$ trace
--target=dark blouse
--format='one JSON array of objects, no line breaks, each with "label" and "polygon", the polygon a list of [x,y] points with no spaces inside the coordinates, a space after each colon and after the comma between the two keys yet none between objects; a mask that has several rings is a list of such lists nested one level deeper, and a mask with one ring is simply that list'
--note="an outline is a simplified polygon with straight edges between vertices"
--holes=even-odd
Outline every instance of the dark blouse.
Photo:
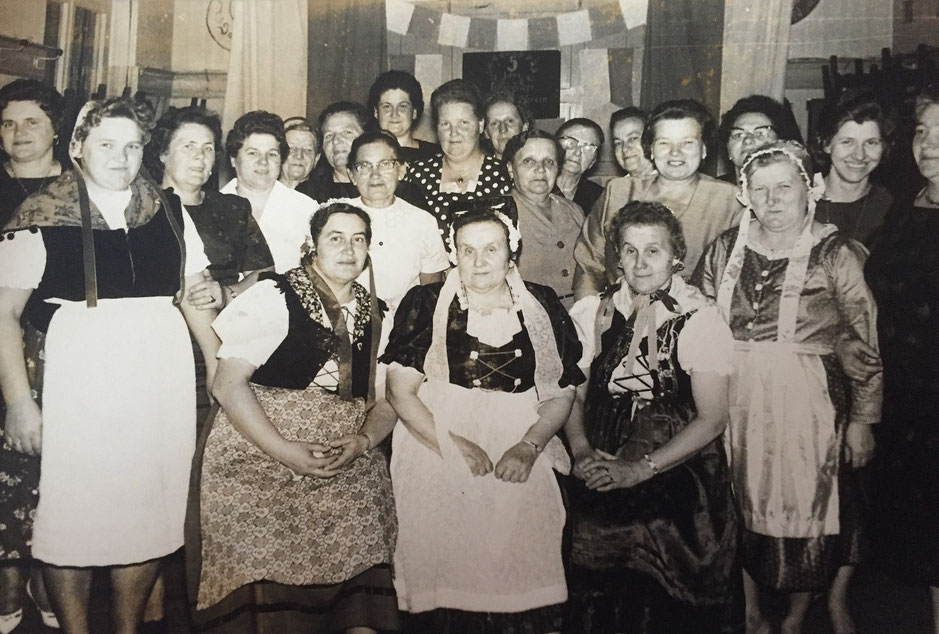
[{"label": "dark blouse", "polygon": [[869,192],[861,198],[849,203],[828,201],[824,199],[818,201],[816,211],[816,221],[837,225],[842,236],[854,239],[870,247],[873,240],[879,232],[883,224],[886,213],[890,209],[893,199],[889,192],[882,186],[873,184]]},{"label": "dark blouse", "polygon": [[15,178],[10,176],[4,168],[0,165],[0,228],[5,227],[10,220],[21,203],[30,195],[37,191],[46,184],[55,180],[58,176],[52,176],[44,178]]},{"label": "dark blouse", "polygon": [[[509,343],[499,347],[488,346],[466,332],[468,310],[461,310],[458,298],[454,298],[449,308],[446,344],[451,383],[466,388],[478,388],[508,392],[522,392],[534,386],[535,355],[529,335],[521,314],[522,328]],[[395,362],[422,372],[425,357],[431,345],[433,326],[433,315],[443,283],[413,287],[399,305],[390,339],[380,362],[388,364]],[[577,364],[583,351],[572,322],[553,290],[548,287],[526,282],[526,286],[545,309],[550,319],[563,368],[559,387],[582,384],[586,379]]]},{"label": "dark blouse", "polygon": [[250,202],[239,196],[206,190],[203,202],[198,205],[185,205],[204,244],[205,253],[210,262],[209,270],[215,280],[221,284],[237,283],[240,274],[274,266],[273,259],[260,229],[252,214]]},{"label": "dark blouse", "polygon": [[[572,202],[580,206],[583,211],[584,215],[589,214],[598,199],[602,196],[604,189],[602,186],[586,178],[581,178],[576,189]],[[563,192],[555,185],[553,193],[564,196]]]},{"label": "dark blouse", "polygon": [[359,194],[358,189],[351,183],[342,183],[333,181],[333,169],[324,158],[317,165],[306,180],[298,184],[295,190],[311,198],[321,204],[331,199],[338,198],[356,198]]},{"label": "dark blouse", "polygon": [[[98,298],[112,298],[173,296],[179,291],[181,251],[178,241],[169,223],[165,209],[161,208],[146,224],[128,229],[94,230],[94,239]],[[81,226],[43,226],[20,230],[41,233],[48,254],[42,279],[28,301],[24,313],[25,318],[40,331],[45,332],[59,304],[47,300],[55,298],[73,301],[85,301],[85,290]],[[0,240],[15,240],[19,231],[4,233]],[[181,209],[177,206],[173,211],[180,227],[183,222]],[[179,201],[174,195],[170,200]]]},{"label": "dark blouse", "polygon": [[409,164],[413,164],[417,162],[429,159],[442,152],[438,144],[416,139],[418,146],[417,148],[405,147],[401,147],[399,154],[399,158]]},{"label": "dark blouse", "polygon": [[[289,282],[288,276],[266,272],[261,274],[260,279],[272,279],[285,298],[289,316],[287,335],[281,343],[264,364],[257,368],[251,378],[251,382],[259,385],[301,390],[307,388],[330,358],[334,357],[340,344],[339,336],[331,329],[314,320],[304,305],[304,295],[317,292],[311,285],[298,288]],[[361,340],[357,340],[352,347],[352,396],[367,398],[370,368],[369,357],[371,350],[371,323],[368,324]]]}]

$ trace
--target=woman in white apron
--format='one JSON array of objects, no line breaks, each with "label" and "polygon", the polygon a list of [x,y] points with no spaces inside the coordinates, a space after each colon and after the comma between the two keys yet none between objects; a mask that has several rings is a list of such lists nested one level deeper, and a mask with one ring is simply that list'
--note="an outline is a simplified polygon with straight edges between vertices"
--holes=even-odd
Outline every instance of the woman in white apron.
[{"label": "woman in white apron", "polygon": [[[790,594],[790,609],[783,622],[783,632],[799,632],[813,593],[828,590],[842,565],[858,561],[861,537],[850,470],[868,462],[874,446],[870,425],[879,421],[882,386],[880,374],[865,383],[848,380],[832,348],[845,337],[858,337],[876,348],[875,306],[854,250],[834,226],[814,222],[815,193],[811,189],[807,153],[799,143],[778,142],[752,153],[742,168],[742,199],[748,210],[740,226],[725,232],[709,247],[693,279],[706,294],[716,298],[734,333],[736,374],[730,389],[730,422],[726,436],[735,492],[743,525],[742,552],[748,616],[753,631],[768,631],[768,625],[759,610],[759,588],[770,587]],[[832,593],[829,606],[836,632],[851,624],[842,593]]]}]

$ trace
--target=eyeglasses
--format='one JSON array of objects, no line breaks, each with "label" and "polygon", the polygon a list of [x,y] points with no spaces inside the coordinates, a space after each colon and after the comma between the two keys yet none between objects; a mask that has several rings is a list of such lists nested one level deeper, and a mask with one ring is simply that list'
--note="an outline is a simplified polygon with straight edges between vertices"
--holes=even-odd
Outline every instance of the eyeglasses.
[{"label": "eyeglasses", "polygon": [[569,136],[563,136],[557,139],[562,147],[566,150],[570,151],[579,148],[581,152],[587,154],[594,153],[598,150],[599,146],[598,144],[584,142]]},{"label": "eyeglasses", "polygon": [[399,163],[399,159],[383,159],[374,164],[367,162],[356,162],[354,165],[355,170],[359,173],[366,174],[370,174],[377,170],[381,174],[387,174],[394,170],[395,166]]},{"label": "eyeglasses", "polygon": [[729,140],[735,142],[741,142],[746,138],[752,138],[759,142],[774,141],[778,138],[775,130],[772,126],[760,126],[749,131],[741,128],[732,128],[729,135]]}]

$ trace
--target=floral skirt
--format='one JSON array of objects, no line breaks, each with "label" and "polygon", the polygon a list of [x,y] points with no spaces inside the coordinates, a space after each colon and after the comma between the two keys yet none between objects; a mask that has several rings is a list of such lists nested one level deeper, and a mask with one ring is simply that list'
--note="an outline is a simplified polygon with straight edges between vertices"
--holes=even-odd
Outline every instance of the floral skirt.
[{"label": "floral skirt", "polygon": [[[257,603],[264,586],[303,586],[318,607],[310,607],[311,613],[342,614],[351,599],[367,612],[373,608],[376,616],[362,615],[361,621],[336,627],[366,626],[387,629],[396,615],[389,570],[396,532],[394,502],[387,466],[381,452],[366,452],[333,479],[300,477],[261,451],[236,430],[221,410],[207,434],[201,472],[201,556],[197,607],[201,611],[218,603],[240,588],[255,583],[256,589],[243,594],[246,601]],[[320,442],[358,431],[365,414],[364,400],[345,401],[314,386],[303,390],[253,386],[256,396],[276,429],[287,439]],[[368,583],[356,585],[357,590],[341,592],[323,608],[321,599],[324,592],[336,594],[336,587],[374,568],[378,571],[364,575]],[[295,597],[280,607],[304,603]],[[328,632],[333,626],[317,625]]]}]

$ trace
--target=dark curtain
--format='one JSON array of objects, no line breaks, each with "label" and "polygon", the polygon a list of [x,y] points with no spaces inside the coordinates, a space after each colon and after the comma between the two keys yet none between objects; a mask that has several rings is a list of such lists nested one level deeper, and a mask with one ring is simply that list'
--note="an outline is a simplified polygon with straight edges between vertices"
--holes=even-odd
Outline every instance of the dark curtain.
[{"label": "dark curtain", "polygon": [[343,100],[365,103],[370,85],[378,74],[388,69],[384,0],[309,0],[309,43],[307,113],[313,119],[324,107],[333,102]]},{"label": "dark curtain", "polygon": [[716,117],[720,112],[721,65],[724,23],[724,0],[649,0],[642,79],[641,101],[643,108],[650,109],[665,100],[683,98],[699,99]]}]

